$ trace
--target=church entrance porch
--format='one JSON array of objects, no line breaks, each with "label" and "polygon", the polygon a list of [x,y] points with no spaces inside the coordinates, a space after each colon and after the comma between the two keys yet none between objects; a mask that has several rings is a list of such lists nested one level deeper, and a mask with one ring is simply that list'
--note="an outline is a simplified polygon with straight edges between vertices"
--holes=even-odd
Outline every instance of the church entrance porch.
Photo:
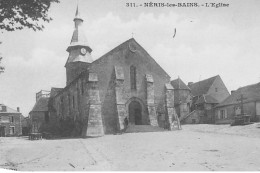
[{"label": "church entrance porch", "polygon": [[132,124],[136,125],[140,125],[144,124],[142,122],[142,108],[141,104],[137,101],[132,101],[129,105],[128,107],[129,111],[128,109],[129,115],[129,123]]}]

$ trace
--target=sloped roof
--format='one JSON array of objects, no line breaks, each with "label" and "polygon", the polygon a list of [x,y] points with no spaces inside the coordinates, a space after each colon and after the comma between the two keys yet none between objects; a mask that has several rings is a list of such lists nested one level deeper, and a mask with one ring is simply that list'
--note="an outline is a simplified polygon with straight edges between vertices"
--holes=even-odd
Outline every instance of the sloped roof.
[{"label": "sloped roof", "polygon": [[191,92],[193,96],[197,96],[205,94],[207,94],[208,91],[217,77],[219,77],[219,75],[212,77],[198,82],[194,83],[189,86],[191,90]]},{"label": "sloped roof", "polygon": [[75,26],[71,41],[70,45],[67,50],[68,52],[70,48],[76,46],[84,46],[89,48],[91,53],[91,51],[92,51],[87,41],[87,39],[84,32],[84,28],[82,26],[83,20],[80,16],[79,10],[77,5],[77,7],[76,12],[74,20]]},{"label": "sloped roof", "polygon": [[211,104],[218,103],[218,101],[216,99],[209,95],[204,95],[204,94],[194,103],[197,104],[207,103]]},{"label": "sloped roof", "polygon": [[0,113],[21,113],[19,112],[18,111],[7,106],[3,104],[0,104],[1,107],[4,106],[6,106],[6,111],[3,112],[2,109],[0,111]]},{"label": "sloped roof", "polygon": [[32,110],[30,111],[33,112],[39,112],[48,111],[48,104],[49,98],[47,97],[43,97],[39,98],[37,102],[35,104]]},{"label": "sloped roof", "polygon": [[[92,63],[93,61],[93,60],[90,53],[92,52],[92,50],[89,45],[86,38],[83,26],[83,19],[81,19],[79,13],[78,8],[77,6],[76,14],[74,20],[75,26],[71,40],[69,47],[67,49],[68,52],[70,52],[69,56],[65,65],[66,67],[68,63],[73,62],[77,62]],[[84,47],[87,49],[87,53],[84,55],[80,54],[78,50],[79,47]]]},{"label": "sloped roof", "polygon": [[175,88],[173,89],[181,89],[190,90],[190,88],[179,78],[176,79],[171,81],[171,85]]},{"label": "sloped roof", "polygon": [[242,94],[245,99],[244,98],[243,102],[247,102],[260,100],[260,83],[256,83],[258,84],[247,85],[249,86],[242,87],[231,93],[231,95],[218,105],[216,106],[219,107],[228,105],[237,104],[241,102],[237,100],[241,98],[241,96]]}]

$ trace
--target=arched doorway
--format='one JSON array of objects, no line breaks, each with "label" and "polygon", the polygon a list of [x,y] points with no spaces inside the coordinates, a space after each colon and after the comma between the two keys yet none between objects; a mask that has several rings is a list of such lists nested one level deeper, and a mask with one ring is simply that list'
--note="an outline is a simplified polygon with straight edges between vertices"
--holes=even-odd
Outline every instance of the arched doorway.
[{"label": "arched doorway", "polygon": [[141,125],[142,125],[142,108],[141,104],[137,101],[132,101],[129,105],[128,107],[129,111],[128,109],[129,113],[129,120],[130,124]]}]

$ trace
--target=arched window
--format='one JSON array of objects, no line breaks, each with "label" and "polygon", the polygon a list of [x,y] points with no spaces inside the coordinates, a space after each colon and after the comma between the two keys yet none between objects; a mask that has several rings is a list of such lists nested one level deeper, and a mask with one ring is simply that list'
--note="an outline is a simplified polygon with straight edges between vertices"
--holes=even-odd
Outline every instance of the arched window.
[{"label": "arched window", "polygon": [[136,67],[132,65],[130,68],[130,75],[131,89],[137,90],[136,89]]}]

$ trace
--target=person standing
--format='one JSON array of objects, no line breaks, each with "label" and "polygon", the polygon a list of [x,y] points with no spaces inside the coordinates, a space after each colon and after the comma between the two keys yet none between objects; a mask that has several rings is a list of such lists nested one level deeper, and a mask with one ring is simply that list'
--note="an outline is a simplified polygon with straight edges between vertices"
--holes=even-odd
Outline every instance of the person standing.
[{"label": "person standing", "polygon": [[124,122],[124,131],[125,133],[128,125],[128,117],[125,117]]}]

